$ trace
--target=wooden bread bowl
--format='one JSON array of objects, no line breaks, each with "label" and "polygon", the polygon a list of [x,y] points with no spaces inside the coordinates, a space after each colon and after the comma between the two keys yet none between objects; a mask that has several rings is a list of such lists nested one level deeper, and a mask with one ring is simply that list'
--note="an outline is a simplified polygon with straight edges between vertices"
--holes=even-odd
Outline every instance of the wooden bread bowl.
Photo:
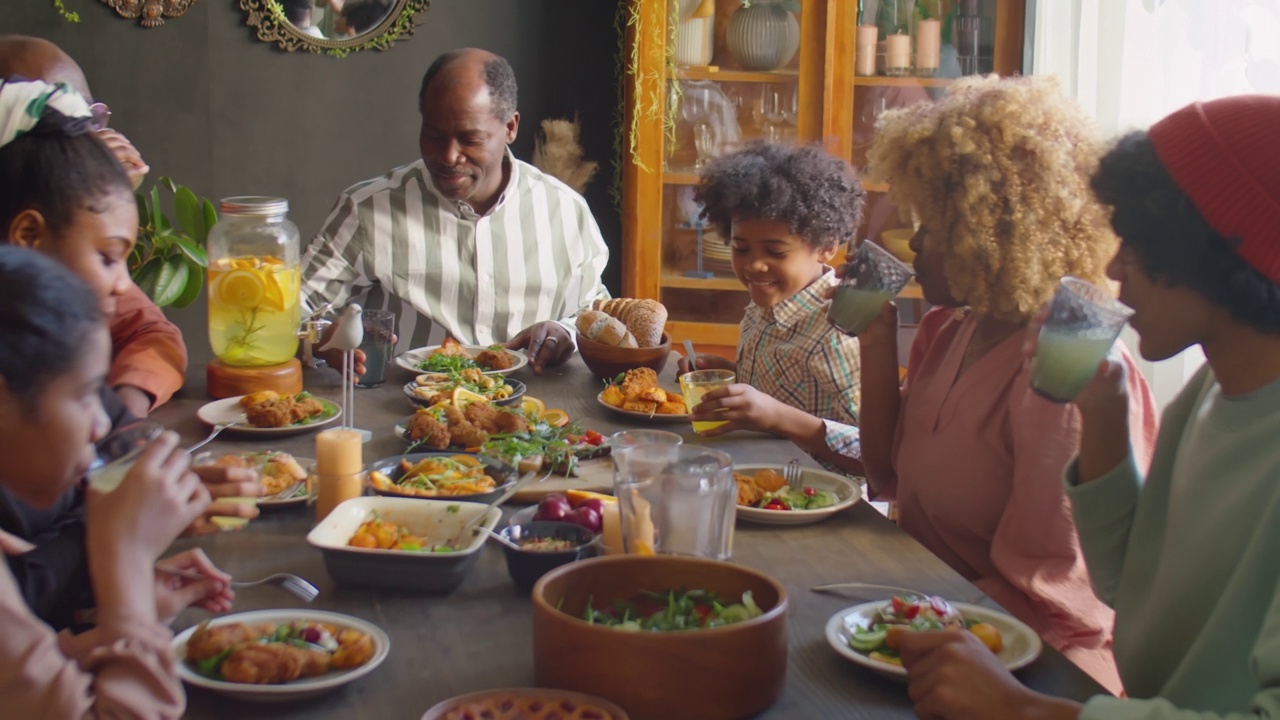
[{"label": "wooden bread bowl", "polygon": [[659,346],[646,348],[628,348],[606,345],[590,339],[577,332],[578,350],[588,368],[598,377],[607,381],[628,370],[643,367],[653,369],[655,373],[661,373],[667,362],[671,349],[671,340],[669,334],[663,332]]}]

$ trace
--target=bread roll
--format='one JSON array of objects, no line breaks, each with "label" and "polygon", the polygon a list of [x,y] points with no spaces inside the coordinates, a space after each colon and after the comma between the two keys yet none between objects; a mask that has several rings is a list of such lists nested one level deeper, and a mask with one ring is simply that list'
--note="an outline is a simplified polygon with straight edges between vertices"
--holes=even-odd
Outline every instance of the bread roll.
[{"label": "bread roll", "polygon": [[636,339],[623,322],[603,312],[595,310],[588,310],[580,314],[576,321],[576,327],[583,336],[602,344],[627,348],[634,348],[638,346]]},{"label": "bread roll", "polygon": [[661,344],[661,340],[668,314],[666,308],[659,301],[649,299],[616,298],[618,299],[596,300],[593,304],[593,308],[620,320],[634,336],[639,347],[656,347]]}]

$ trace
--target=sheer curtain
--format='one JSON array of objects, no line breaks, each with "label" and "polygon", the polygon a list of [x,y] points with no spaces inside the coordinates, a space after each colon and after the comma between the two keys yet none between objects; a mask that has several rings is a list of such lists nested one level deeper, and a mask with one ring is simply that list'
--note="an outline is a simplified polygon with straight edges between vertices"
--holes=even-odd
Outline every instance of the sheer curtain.
[{"label": "sheer curtain", "polygon": [[[1065,91],[1077,100],[1097,121],[1104,134],[1113,136],[1144,127],[1190,102],[1246,93],[1280,93],[1280,0],[1029,0],[1029,34],[1031,41],[1027,73],[1057,75]],[[1198,346],[1159,364],[1138,360],[1162,408],[1205,361]],[[1137,337],[1128,329],[1122,337],[1136,358]]]}]

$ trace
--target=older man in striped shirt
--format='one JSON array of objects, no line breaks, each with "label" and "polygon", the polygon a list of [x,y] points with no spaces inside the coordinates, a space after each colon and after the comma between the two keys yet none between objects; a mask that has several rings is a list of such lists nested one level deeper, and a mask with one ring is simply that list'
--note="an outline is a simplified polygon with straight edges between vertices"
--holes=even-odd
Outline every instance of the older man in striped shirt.
[{"label": "older man in striped shirt", "polygon": [[[464,343],[526,348],[534,371],[565,361],[574,350],[571,318],[598,298],[609,297],[600,279],[609,254],[584,198],[558,180],[513,157],[507,147],[516,137],[519,121],[514,73],[505,59],[478,49],[461,49],[439,56],[425,74],[420,93],[420,159],[347,189],[304,255],[304,295],[313,307],[324,302],[343,303],[376,283],[400,304],[398,335],[413,345],[415,333],[422,341],[439,341],[446,334]],[[363,358],[357,357],[357,374],[363,374]]]}]

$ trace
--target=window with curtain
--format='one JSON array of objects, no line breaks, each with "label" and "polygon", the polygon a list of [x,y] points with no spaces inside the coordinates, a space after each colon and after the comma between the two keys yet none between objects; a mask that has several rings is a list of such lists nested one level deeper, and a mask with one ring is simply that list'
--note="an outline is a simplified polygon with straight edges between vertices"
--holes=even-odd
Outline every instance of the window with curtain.
[{"label": "window with curtain", "polygon": [[[1065,91],[1095,118],[1106,137],[1144,128],[1188,103],[1245,93],[1280,93],[1280,0],[1028,0],[1028,30],[1031,52],[1027,54],[1027,73],[1057,75]],[[1138,360],[1161,407],[1174,397],[1205,359],[1197,346],[1159,364]],[[1128,329],[1122,337],[1136,358],[1137,338]]]}]

